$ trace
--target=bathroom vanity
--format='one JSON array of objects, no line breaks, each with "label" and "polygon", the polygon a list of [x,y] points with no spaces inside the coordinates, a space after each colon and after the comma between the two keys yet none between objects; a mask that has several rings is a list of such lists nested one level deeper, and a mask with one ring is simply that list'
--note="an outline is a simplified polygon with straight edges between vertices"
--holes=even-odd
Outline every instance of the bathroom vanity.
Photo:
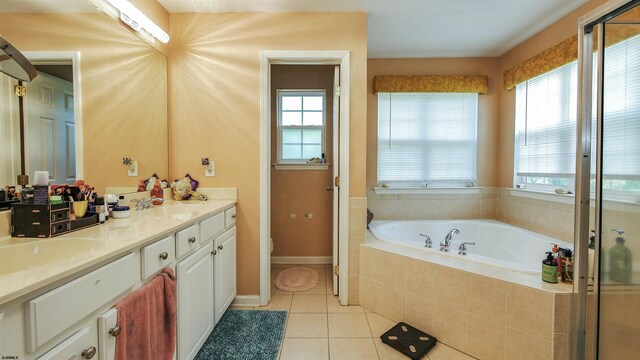
[{"label": "bathroom vanity", "polygon": [[105,224],[49,239],[10,238],[7,234],[0,236],[0,356],[4,359],[113,359],[118,330],[116,309],[111,309],[116,303],[149,281],[165,267],[174,268],[177,279],[177,344],[175,356],[178,360],[193,359],[217,322],[236,296],[236,200],[211,200],[204,202],[184,202],[166,201],[163,206],[132,212],[131,218],[111,219]]}]

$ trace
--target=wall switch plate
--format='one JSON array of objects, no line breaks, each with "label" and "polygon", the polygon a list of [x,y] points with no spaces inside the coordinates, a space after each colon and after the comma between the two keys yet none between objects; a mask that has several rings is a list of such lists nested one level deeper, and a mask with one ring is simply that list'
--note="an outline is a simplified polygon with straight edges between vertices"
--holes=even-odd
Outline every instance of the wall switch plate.
[{"label": "wall switch plate", "polygon": [[205,167],[205,177],[211,177],[215,176],[215,165],[214,161],[210,160],[209,163],[209,165]]},{"label": "wall switch plate", "polygon": [[128,176],[133,177],[137,177],[138,175],[138,161],[131,161],[131,165],[128,166]]}]

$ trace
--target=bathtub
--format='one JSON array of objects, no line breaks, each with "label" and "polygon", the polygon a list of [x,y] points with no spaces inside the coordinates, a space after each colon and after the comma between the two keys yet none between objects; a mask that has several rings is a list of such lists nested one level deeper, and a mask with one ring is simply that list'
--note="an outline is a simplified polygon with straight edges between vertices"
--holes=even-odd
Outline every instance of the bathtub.
[{"label": "bathtub", "polygon": [[[550,251],[555,243],[564,248],[573,248],[572,244],[541,234],[493,220],[426,220],[404,221],[384,221],[378,220],[370,222],[369,229],[372,236],[368,236],[368,242],[384,242],[429,253],[476,262],[499,267],[506,270],[537,274],[541,273],[541,263],[545,256],[545,252]],[[439,251],[440,243],[452,229],[457,229],[461,232],[453,237],[448,253]],[[475,245],[467,245],[467,255],[458,255],[458,247],[463,242],[475,242]],[[425,237],[418,234],[428,235],[432,240],[432,248],[425,248]]]}]

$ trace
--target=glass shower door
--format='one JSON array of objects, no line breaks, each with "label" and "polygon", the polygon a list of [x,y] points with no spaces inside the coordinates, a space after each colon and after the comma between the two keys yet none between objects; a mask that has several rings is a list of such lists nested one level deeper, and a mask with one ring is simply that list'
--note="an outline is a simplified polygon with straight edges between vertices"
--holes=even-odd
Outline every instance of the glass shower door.
[{"label": "glass shower door", "polygon": [[601,153],[599,192],[600,264],[598,314],[598,359],[640,359],[640,7],[636,6],[603,22],[604,42],[603,56],[601,145],[598,149]]},{"label": "glass shower door", "polygon": [[579,138],[576,193],[576,231],[575,244],[577,278],[574,284],[572,359],[640,359],[640,0],[613,0],[580,18],[579,43]]}]

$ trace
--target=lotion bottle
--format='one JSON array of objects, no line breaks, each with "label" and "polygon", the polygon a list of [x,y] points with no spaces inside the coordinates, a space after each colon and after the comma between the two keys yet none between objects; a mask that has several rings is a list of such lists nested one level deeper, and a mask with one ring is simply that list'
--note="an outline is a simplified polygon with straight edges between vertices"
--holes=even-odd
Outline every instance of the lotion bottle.
[{"label": "lotion bottle", "polygon": [[554,257],[552,252],[546,252],[547,258],[542,261],[542,280],[546,282],[553,283],[558,283],[558,263]]},{"label": "lotion bottle", "polygon": [[632,265],[632,255],[630,250],[624,244],[625,240],[623,236],[624,230],[613,229],[612,231],[616,231],[618,235],[615,240],[616,244],[609,250],[609,275],[611,280],[620,283],[631,283]]}]

